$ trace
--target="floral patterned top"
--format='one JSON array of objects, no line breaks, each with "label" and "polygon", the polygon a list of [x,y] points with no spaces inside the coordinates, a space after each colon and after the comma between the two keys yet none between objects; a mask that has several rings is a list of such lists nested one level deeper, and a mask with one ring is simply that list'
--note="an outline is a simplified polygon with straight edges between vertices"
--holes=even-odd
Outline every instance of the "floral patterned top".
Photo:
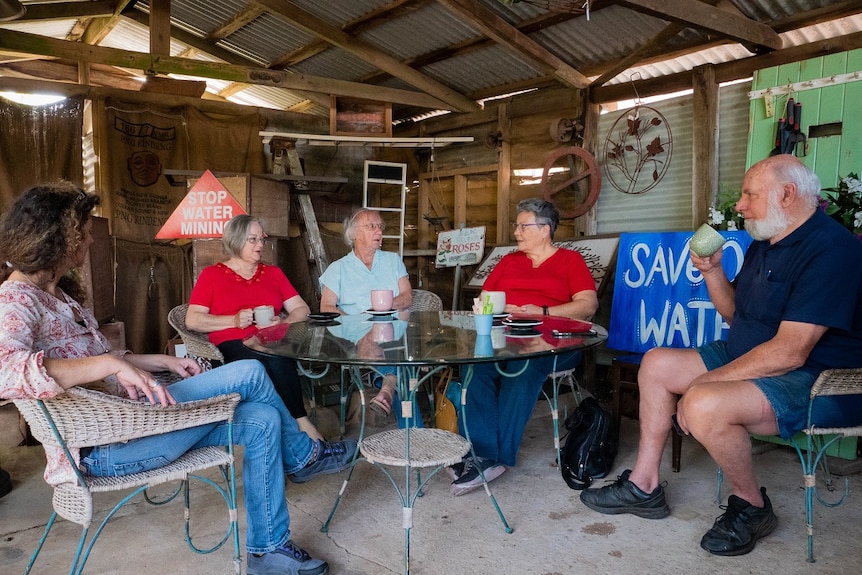
[{"label": "floral patterned top", "polygon": [[[123,356],[127,351],[112,352],[108,341],[98,330],[98,323],[92,313],[61,291],[62,300],[26,282],[7,280],[0,287],[0,399],[49,399],[65,391],[46,371],[43,364],[44,358],[79,358],[111,353]],[[77,481],[73,469],[60,448],[46,446],[47,464],[44,480],[52,485]],[[100,391],[121,395],[119,387],[115,381],[99,387]],[[78,449],[70,449],[76,466],[79,461]]]}]

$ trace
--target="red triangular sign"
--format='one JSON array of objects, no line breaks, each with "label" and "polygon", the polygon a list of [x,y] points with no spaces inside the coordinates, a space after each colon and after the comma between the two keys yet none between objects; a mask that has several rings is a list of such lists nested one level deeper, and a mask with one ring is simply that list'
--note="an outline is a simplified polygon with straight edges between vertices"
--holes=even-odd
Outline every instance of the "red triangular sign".
[{"label": "red triangular sign", "polygon": [[183,199],[156,235],[156,239],[201,238],[213,238],[222,236],[224,226],[232,217],[246,213],[234,197],[208,169]]}]

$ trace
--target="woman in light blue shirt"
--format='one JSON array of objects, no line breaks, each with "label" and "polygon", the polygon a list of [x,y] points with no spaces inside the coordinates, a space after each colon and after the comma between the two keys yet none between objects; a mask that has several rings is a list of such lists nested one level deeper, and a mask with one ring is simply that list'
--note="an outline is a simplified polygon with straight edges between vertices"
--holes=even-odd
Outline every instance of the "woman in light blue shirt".
[{"label": "woman in light blue shirt", "polygon": [[[406,268],[398,254],[381,250],[384,225],[379,212],[363,207],[344,222],[344,240],[352,249],[348,254],[331,264],[320,277],[321,293],[320,311],[350,315],[362,313],[371,308],[370,291],[380,289],[391,289],[393,293],[393,310],[407,310],[412,303],[412,290]],[[394,402],[396,379],[394,373],[387,373],[383,378],[380,391],[369,403],[370,408],[383,415],[388,415]]]}]

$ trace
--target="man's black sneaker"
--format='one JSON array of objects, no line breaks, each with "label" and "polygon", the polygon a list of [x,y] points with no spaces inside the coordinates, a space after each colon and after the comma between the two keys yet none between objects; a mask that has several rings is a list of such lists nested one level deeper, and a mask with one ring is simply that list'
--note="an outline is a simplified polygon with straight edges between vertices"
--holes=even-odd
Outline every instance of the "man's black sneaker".
[{"label": "man's black sneaker", "polygon": [[621,514],[628,513],[650,519],[660,519],[669,515],[670,510],[666,502],[663,486],[659,485],[650,493],[646,493],[629,480],[631,470],[625,470],[614,483],[598,488],[591,488],[583,490],[580,495],[581,501],[589,508],[604,514]]},{"label": "man's black sneaker", "polygon": [[347,467],[352,463],[357,446],[356,441],[349,439],[338,442],[330,442],[318,440],[315,447],[317,455],[304,468],[287,476],[293,483],[304,483],[320,475],[335,473],[339,472]]},{"label": "man's black sneaker", "polygon": [[765,487],[760,487],[764,502],[764,508],[755,507],[746,501],[734,495],[729,495],[727,507],[721,506],[726,511],[716,519],[714,525],[703,537],[701,541],[701,547],[713,554],[724,556],[734,556],[746,554],[753,550],[758,540],[772,532],[777,525],[777,518],[772,509],[771,501],[767,498]]}]

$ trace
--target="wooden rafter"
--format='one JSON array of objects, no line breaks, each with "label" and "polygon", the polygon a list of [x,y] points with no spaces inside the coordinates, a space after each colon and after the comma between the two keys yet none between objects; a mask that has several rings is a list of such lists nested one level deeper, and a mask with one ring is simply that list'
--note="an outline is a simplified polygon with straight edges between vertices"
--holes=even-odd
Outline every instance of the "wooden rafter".
[{"label": "wooden rafter", "polygon": [[499,44],[508,48],[540,69],[544,70],[554,76],[565,85],[579,89],[586,88],[590,83],[588,78],[508,23],[482,3],[477,0],[436,0],[451,11],[468,20],[471,26],[476,28]]},{"label": "wooden rafter", "polygon": [[776,32],[769,26],[721,9],[713,7],[705,3],[696,1],[640,0],[618,0],[618,4],[642,13],[723,36],[745,45],[764,50],[775,50],[782,47],[782,41]]},{"label": "wooden rafter", "polygon": [[364,42],[346,33],[338,27],[331,25],[286,0],[251,0],[265,7],[274,15],[327,41],[376,67],[384,70],[446,104],[445,108],[465,112],[478,110],[479,106],[472,100],[443,84],[405,65],[395,58],[376,49]]},{"label": "wooden rafter", "polygon": [[291,89],[296,89],[413,105],[434,109],[448,109],[449,105],[427,94],[398,89],[325,78],[307,76],[252,67],[165,56],[160,56],[60,40],[9,30],[0,30],[0,51],[31,54],[105,64],[126,68],[136,69],[155,74],[177,74]]}]

